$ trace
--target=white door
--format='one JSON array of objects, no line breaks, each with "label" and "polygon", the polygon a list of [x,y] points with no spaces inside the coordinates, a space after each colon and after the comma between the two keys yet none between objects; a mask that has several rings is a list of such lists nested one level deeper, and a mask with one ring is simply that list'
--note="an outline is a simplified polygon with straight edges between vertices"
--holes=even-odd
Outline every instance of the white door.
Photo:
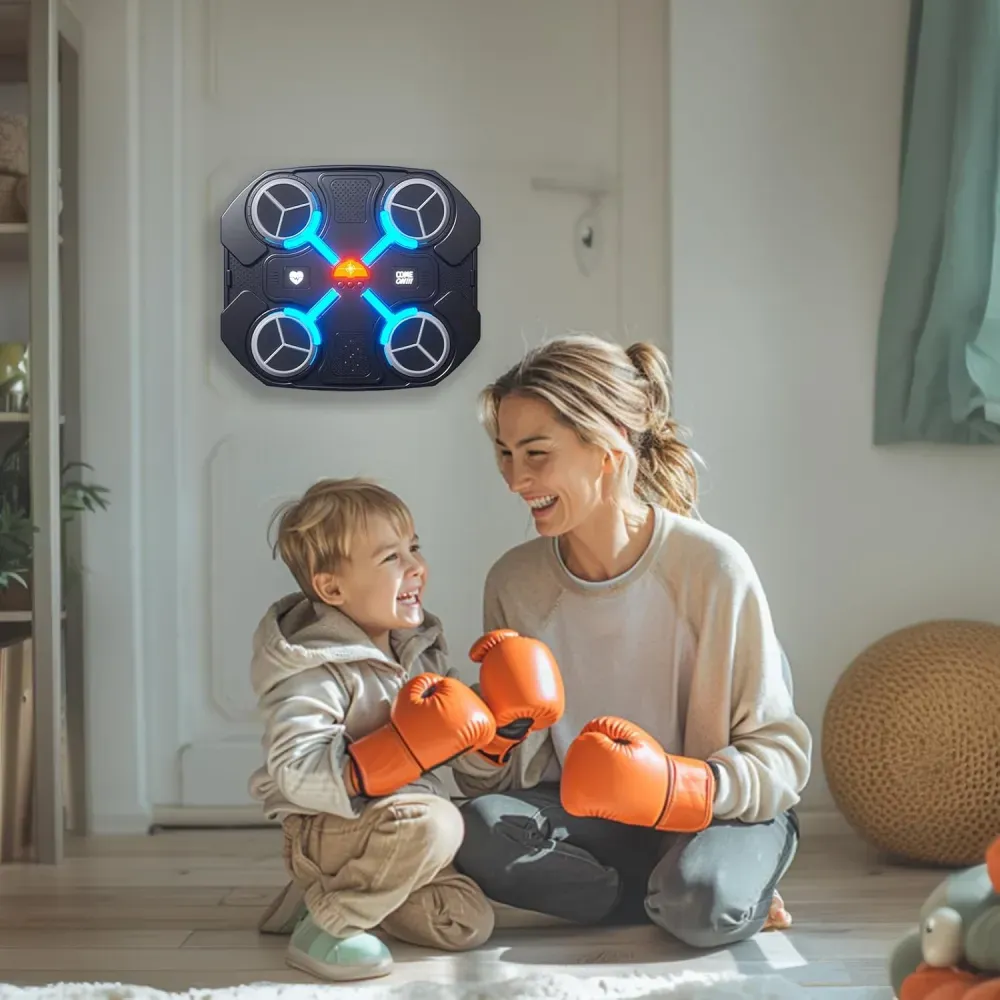
[{"label": "white door", "polygon": [[[87,330],[87,336],[129,338],[133,409],[141,429],[131,433],[133,546],[118,545],[119,580],[137,585],[117,638],[139,658],[125,663],[106,615],[88,643],[89,665],[104,653],[117,663],[91,675],[91,722],[118,742],[90,748],[95,828],[123,827],[123,816],[148,810],[168,821],[181,808],[247,807],[246,779],[260,760],[259,731],[248,673],[251,633],[268,603],[295,586],[285,568],[272,560],[265,530],[275,506],[321,476],[370,475],[400,492],[413,509],[432,575],[426,604],[443,618],[458,662],[480,630],[481,585],[490,563],[505,549],[531,535],[527,514],[505,491],[474,409],[478,391],[540,339],[570,330],[666,341],[664,12],[661,0],[505,0],[501,3],[461,0],[185,0],[145,0],[124,27],[107,13],[124,0],[99,0],[88,30],[104,33],[105,46],[141,45],[129,71],[139,83],[138,105],[121,113],[136,134],[132,231],[134,301],[141,332]],[[301,392],[266,388],[241,369],[219,341],[222,282],[219,216],[234,195],[262,170],[275,167],[340,163],[395,164],[436,169],[461,190],[482,217],[477,279],[483,338],[469,360],[435,388],[397,392]],[[125,687],[135,701],[137,725],[116,730],[101,698]],[[593,250],[578,249],[578,219],[592,208]],[[90,443],[100,452],[114,428],[108,415],[101,438],[95,421]],[[96,542],[87,551],[90,566],[104,558]]]}]

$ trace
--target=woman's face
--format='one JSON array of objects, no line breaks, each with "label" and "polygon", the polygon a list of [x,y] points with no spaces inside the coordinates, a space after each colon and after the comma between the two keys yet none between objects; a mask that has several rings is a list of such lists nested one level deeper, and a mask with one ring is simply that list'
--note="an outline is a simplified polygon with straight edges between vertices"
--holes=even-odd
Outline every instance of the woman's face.
[{"label": "woman's face", "polygon": [[528,504],[538,533],[548,536],[563,535],[577,528],[605,503],[608,492],[605,482],[612,468],[609,456],[602,448],[582,442],[574,430],[558,420],[555,410],[547,403],[532,397],[513,394],[504,397],[499,407],[497,442],[501,471],[509,489],[520,496]]}]

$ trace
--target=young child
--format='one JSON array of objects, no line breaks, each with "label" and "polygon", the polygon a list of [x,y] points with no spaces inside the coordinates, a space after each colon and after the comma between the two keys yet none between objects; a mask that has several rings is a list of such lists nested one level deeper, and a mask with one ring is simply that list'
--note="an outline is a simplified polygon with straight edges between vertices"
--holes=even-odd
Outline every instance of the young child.
[{"label": "young child", "polygon": [[253,640],[252,684],[265,720],[265,763],[250,780],[250,793],[263,804],[266,815],[283,821],[285,863],[294,882],[276,903],[290,913],[302,897],[308,911],[292,930],[287,963],[327,980],[361,979],[387,974],[393,963],[387,946],[370,932],[377,927],[404,941],[445,950],[469,950],[488,940],[494,926],[493,909],[480,888],[451,865],[465,833],[462,815],[449,798],[436,768],[466,753],[487,750],[497,741],[496,720],[486,703],[448,670],[442,624],[421,605],[428,574],[409,510],[397,496],[366,479],[318,481],[297,501],[279,509],[276,548],[302,591],[279,599],[263,616]]}]

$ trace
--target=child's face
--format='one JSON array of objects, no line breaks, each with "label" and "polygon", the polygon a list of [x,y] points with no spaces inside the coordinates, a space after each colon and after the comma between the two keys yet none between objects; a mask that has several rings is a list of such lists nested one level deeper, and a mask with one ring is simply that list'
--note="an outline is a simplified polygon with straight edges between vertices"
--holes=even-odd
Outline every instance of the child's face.
[{"label": "child's face", "polygon": [[371,517],[366,531],[359,533],[352,546],[351,556],[335,573],[315,575],[314,586],[321,599],[348,615],[375,640],[380,640],[391,630],[417,627],[423,620],[422,595],[427,579],[427,566],[419,550],[417,535],[411,531],[402,532],[385,517]]}]

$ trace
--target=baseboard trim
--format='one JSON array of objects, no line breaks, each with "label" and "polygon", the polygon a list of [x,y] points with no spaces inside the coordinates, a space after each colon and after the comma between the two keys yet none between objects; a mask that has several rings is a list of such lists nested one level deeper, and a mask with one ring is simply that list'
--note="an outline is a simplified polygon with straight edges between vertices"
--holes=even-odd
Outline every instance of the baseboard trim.
[{"label": "baseboard trim", "polygon": [[834,808],[820,809],[796,810],[802,837],[829,836],[835,836],[856,837],[857,835],[842,814]]},{"label": "baseboard trim", "polygon": [[152,814],[152,828],[267,828],[279,826],[278,821],[270,821],[263,814],[260,807],[255,805],[214,807],[206,806],[185,806],[171,805],[154,807]]},{"label": "baseboard trim", "polygon": [[85,836],[127,836],[147,833],[150,827],[151,817],[149,813],[144,812],[132,814],[102,815],[91,816],[84,832]]},{"label": "baseboard trim", "polygon": [[[278,825],[277,821],[269,821],[262,813],[260,807],[254,805],[225,807],[179,806],[155,806],[152,813],[152,828],[270,828]],[[841,813],[835,809],[808,809],[797,811],[802,837],[827,836],[855,836],[853,831]]]}]

